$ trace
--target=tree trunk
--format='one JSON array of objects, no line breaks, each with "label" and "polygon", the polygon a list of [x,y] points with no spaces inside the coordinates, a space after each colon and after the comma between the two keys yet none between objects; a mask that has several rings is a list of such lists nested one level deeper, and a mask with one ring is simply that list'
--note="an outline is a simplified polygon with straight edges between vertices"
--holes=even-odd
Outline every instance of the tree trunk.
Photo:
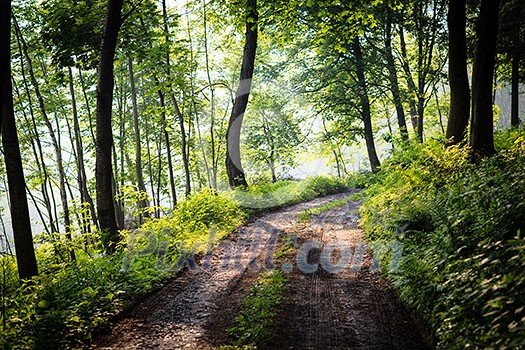
[{"label": "tree trunk", "polygon": [[[171,100],[176,112],[178,118],[179,126],[181,134],[181,146],[183,162],[185,177],[185,194],[187,198],[191,193],[191,181],[189,159],[189,153],[187,149],[187,138],[185,129],[184,118],[174,94],[171,90]],[[169,49],[171,41],[170,39],[168,25],[166,0],[162,0],[163,21],[164,31],[166,43],[168,43],[168,49],[166,53],[166,65],[167,73],[170,84],[171,89],[173,90],[171,74],[170,53]]]},{"label": "tree trunk", "polygon": [[[73,120],[73,126],[75,138],[75,143],[77,151],[77,169],[78,183],[81,195],[81,199],[82,205],[87,202],[89,206],[91,216],[95,227],[98,227],[97,218],[94,203],[87,186],[87,178],[84,161],[84,155],[82,140],[78,117],[76,97],[74,86],[73,73],[71,67],[68,68],[70,83],[69,81],[72,104]],[[88,227],[87,232],[91,231]]]},{"label": "tree trunk", "polygon": [[113,63],[116,47],[118,34],[121,24],[121,12],[124,0],[108,0],[104,31],[102,40],[97,80],[96,136],[96,169],[95,174],[96,182],[97,211],[101,230],[103,235],[102,241],[107,253],[113,253],[119,240],[119,229],[116,222],[113,188],[112,153],[113,138],[112,131],[112,108],[114,79],[113,72],[114,68]]},{"label": "tree trunk", "polygon": [[[145,186],[142,168],[142,154],[141,139],[139,121],[139,115],[137,105],[137,94],[132,60],[129,55],[127,61],[128,64],[132,104],[135,144],[135,167],[137,188],[141,196],[146,193],[146,188]],[[137,201],[142,216],[149,217],[147,209],[149,205],[147,198]]]},{"label": "tree trunk", "polygon": [[474,60],[472,82],[472,118],[470,136],[470,144],[474,152],[481,156],[489,156],[495,153],[493,137],[493,117],[492,102],[493,80],[498,25],[499,5],[499,0],[481,0],[481,5],[476,32],[477,36],[476,49]]},{"label": "tree trunk", "polygon": [[[165,106],[165,98],[164,94],[161,89],[160,82],[155,77],[158,90],[159,102],[161,109],[161,117],[162,133],[166,146],[168,166],[168,170],[170,186],[172,202],[172,208],[175,208],[177,204],[177,199],[175,183],[173,167],[172,161],[171,144],[168,131],[168,127],[166,119]],[[160,190],[160,185],[157,191],[158,193]]]},{"label": "tree trunk", "polygon": [[[519,27],[515,29],[514,45],[512,55],[512,72],[511,83],[512,87],[511,96],[511,126],[517,126],[521,123],[519,116],[519,69],[521,60],[520,39],[520,33]],[[521,6],[523,6],[518,0],[516,4],[516,9],[514,10],[517,15],[521,14]],[[520,19],[519,17],[515,23],[520,23]]]},{"label": "tree trunk", "polygon": [[406,122],[405,112],[402,104],[400,91],[392,48],[392,10],[388,8],[386,27],[385,50],[386,59],[390,85],[394,103],[396,109],[399,131],[403,141],[408,141],[408,132]]},{"label": "tree trunk", "polygon": [[258,21],[257,0],[247,0],[246,5],[246,22],[245,43],[239,84],[231,115],[229,120],[226,138],[227,145],[226,156],[226,168],[230,186],[234,188],[239,186],[243,187],[247,186],[246,178],[241,166],[240,145],[240,134],[243,117],[247,106],[252,83],[257,44],[258,28]]},{"label": "tree trunk", "polygon": [[20,279],[25,280],[37,275],[38,268],[34,250],[29,212],[20,150],[13,105],[11,76],[10,53],[10,47],[11,1],[1,1],[0,6],[0,120],[0,130],[2,134],[2,140],[5,164],[8,182],[8,187],[10,199],[10,208],[18,271]]},{"label": "tree trunk", "polygon": [[466,0],[449,0],[448,22],[449,34],[449,78],[450,92],[450,107],[447,128],[446,137],[451,144],[458,144],[464,140],[467,132],[469,118],[470,100],[470,93],[467,69],[466,30]]},{"label": "tree trunk", "polygon": [[[407,50],[403,27],[399,27],[399,33],[401,52],[401,58],[403,70],[405,74],[408,90],[410,95],[417,95],[417,90],[412,74],[409,63]],[[417,135],[418,121],[417,122],[418,115],[417,108],[415,99],[413,97],[409,96],[408,101],[410,109],[411,119],[411,123],[414,131]]]},{"label": "tree trunk", "polygon": [[364,124],[365,139],[372,172],[376,173],[379,170],[380,162],[376,152],[373,136],[373,132],[371,118],[371,113],[366,81],[365,74],[365,70],[363,56],[358,36],[354,39],[353,46],[356,63],[356,71],[358,80],[360,104],[361,106],[361,117]]},{"label": "tree trunk", "polygon": [[210,89],[210,130],[211,167],[211,187],[217,190],[217,180],[218,166],[216,145],[215,138],[215,89],[211,77],[209,59],[208,39],[207,30],[207,19],[206,0],[203,0],[203,18],[204,40],[205,65],[208,84],[208,88]]}]

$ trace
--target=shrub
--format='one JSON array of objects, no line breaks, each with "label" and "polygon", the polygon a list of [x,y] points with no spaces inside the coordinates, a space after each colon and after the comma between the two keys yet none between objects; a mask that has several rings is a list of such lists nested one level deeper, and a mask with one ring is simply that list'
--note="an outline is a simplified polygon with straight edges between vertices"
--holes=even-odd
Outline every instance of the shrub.
[{"label": "shrub", "polygon": [[[525,298],[521,291],[525,283],[525,242],[523,235],[525,216],[525,138],[512,131],[512,142],[501,142],[505,147],[494,157],[472,164],[467,150],[455,147],[446,149],[438,142],[414,146],[385,163],[376,183],[367,190],[368,198],[362,209],[362,222],[372,246],[376,243],[399,242],[404,248],[397,264],[392,265],[392,254],[382,264],[385,273],[399,291],[402,299],[419,311],[432,330],[438,349],[486,348],[513,349],[525,342]],[[396,270],[388,270],[386,266],[397,266]]]}]

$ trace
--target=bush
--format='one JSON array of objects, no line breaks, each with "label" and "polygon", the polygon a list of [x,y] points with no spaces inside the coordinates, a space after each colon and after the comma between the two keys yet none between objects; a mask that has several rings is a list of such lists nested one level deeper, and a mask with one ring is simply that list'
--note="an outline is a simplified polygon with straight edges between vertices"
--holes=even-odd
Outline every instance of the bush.
[{"label": "bush", "polygon": [[[108,326],[115,317],[139,297],[159,287],[185,264],[187,257],[211,247],[209,243],[218,240],[242,224],[245,215],[237,204],[211,190],[207,189],[194,195],[186,201],[181,203],[172,215],[159,219],[150,219],[139,229],[124,233],[120,251],[109,257],[92,248],[91,256],[77,250],[77,262],[64,266],[53,254],[56,246],[43,242],[37,250],[39,261],[46,263],[41,268],[42,273],[28,284],[18,287],[14,279],[6,287],[7,293],[2,298],[2,303],[5,307],[5,314],[0,315],[0,324],[5,324],[0,335],[0,349],[25,349],[29,348],[48,349],[87,348],[94,334]],[[2,266],[9,265],[10,269],[3,269],[3,273],[15,273],[14,258],[2,257]]]},{"label": "bush", "polygon": [[[440,142],[414,146],[402,153],[396,154],[384,164],[375,184],[371,185],[367,191],[368,198],[362,209],[362,225],[367,232],[371,245],[399,242],[403,249],[401,254],[391,254],[382,263],[383,270],[398,290],[402,298],[419,312],[431,328],[438,349],[484,349],[488,348],[513,349],[525,343],[525,297],[522,292],[525,282],[525,240],[523,236],[525,219],[525,136],[517,130],[496,137],[504,147],[497,155],[474,164],[470,162],[468,150],[455,147],[445,149]],[[392,271],[387,266],[396,266]],[[392,264],[394,258],[399,260]]]}]

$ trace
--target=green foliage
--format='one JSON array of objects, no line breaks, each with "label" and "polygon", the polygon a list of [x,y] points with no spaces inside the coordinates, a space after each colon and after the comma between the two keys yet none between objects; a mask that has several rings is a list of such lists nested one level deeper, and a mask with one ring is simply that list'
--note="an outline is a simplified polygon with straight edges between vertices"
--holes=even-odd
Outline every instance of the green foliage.
[{"label": "green foliage", "polygon": [[377,182],[366,191],[369,197],[362,209],[362,226],[366,229],[371,246],[395,242],[401,243],[402,253],[386,255],[381,262],[384,271],[399,291],[402,299],[419,311],[432,330],[438,349],[484,349],[488,348],[511,349],[519,347],[525,340],[525,299],[522,292],[525,281],[523,270],[525,263],[525,242],[523,237],[525,217],[525,136],[522,131],[513,130],[496,136],[496,144],[502,147],[497,156],[472,164],[468,150],[454,147],[445,149],[439,141],[415,146],[395,155],[382,169]]},{"label": "green foliage", "polygon": [[235,326],[229,330],[230,334],[236,338],[235,345],[239,346],[254,345],[262,345],[267,343],[272,340],[272,336],[271,327],[280,308],[284,301],[284,296],[287,286],[287,281],[283,273],[279,271],[273,270],[262,274],[243,301],[243,307],[242,311],[235,319]]},{"label": "green foliage", "polygon": [[153,268],[144,268],[144,264],[135,264],[134,268],[127,271],[121,271],[122,254],[110,257],[102,256],[95,258],[80,257],[76,265],[56,270],[52,273],[44,274],[15,290],[6,301],[6,315],[2,320],[6,326],[0,337],[0,347],[8,349],[23,349],[27,348],[52,349],[87,347],[93,334],[106,327],[111,320],[137,297],[159,286],[167,277],[165,273]]}]

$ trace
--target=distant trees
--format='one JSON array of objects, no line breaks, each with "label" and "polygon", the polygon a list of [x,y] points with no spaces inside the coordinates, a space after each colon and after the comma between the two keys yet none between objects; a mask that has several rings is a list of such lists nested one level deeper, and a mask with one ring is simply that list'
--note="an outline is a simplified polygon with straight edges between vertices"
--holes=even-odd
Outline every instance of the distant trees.
[{"label": "distant trees", "polygon": [[523,1],[519,0],[502,0],[501,3],[497,51],[498,78],[503,81],[511,83],[511,126],[518,126],[521,122],[519,112],[519,93],[520,83],[525,76],[525,70],[523,65],[523,61],[525,49],[525,5]]}]

